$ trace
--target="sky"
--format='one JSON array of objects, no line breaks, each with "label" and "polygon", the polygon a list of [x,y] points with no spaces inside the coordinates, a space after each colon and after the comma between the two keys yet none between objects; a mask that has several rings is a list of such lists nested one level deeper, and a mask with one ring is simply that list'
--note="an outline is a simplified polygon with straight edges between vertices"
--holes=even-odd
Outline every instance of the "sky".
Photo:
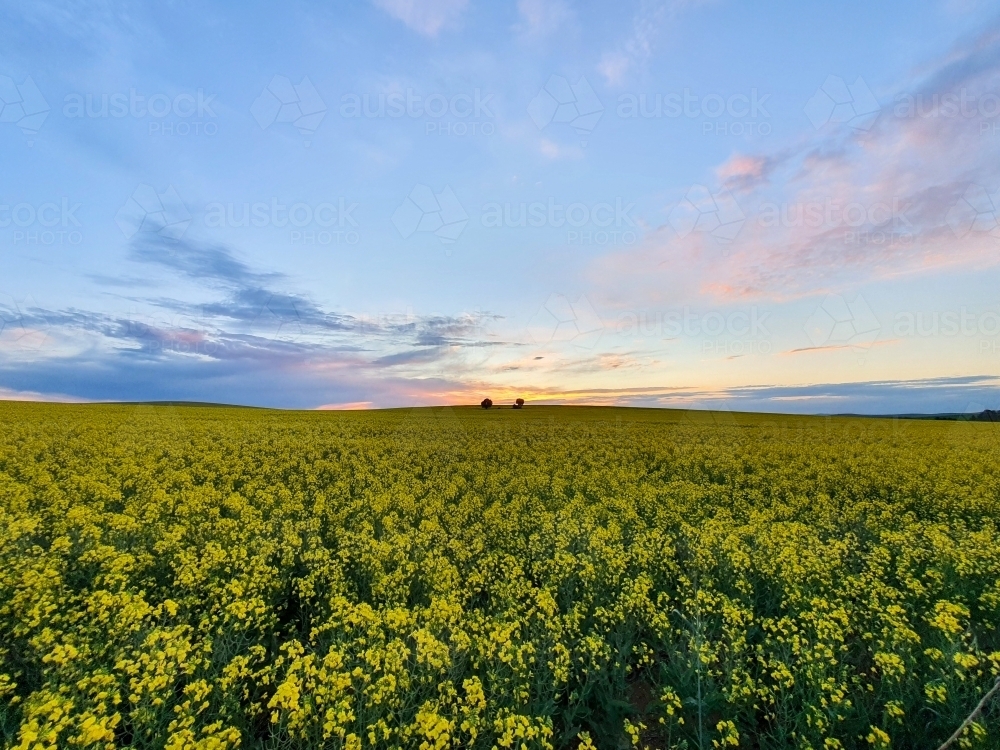
[{"label": "sky", "polygon": [[424,0],[280,4],[81,2],[0,3],[0,398],[81,401],[187,400],[292,408],[366,408],[513,400],[812,413],[966,412],[1000,407],[1000,17],[994,4],[972,0],[818,4],[630,0],[623,2]]}]

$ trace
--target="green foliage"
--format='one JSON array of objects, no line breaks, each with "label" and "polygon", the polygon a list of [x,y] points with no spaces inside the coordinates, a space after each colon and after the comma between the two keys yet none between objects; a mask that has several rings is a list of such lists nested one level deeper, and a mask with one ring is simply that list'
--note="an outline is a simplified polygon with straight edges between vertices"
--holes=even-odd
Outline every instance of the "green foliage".
[{"label": "green foliage", "polygon": [[[268,748],[318,747],[509,748],[770,748],[935,747],[955,730],[1000,672],[1000,443],[997,425],[536,406],[526,410],[430,409],[351,413],[292,412],[190,407],[78,406],[1,403],[0,410],[0,745],[5,747]],[[995,706],[965,731],[962,747],[991,748],[1000,745]]]}]

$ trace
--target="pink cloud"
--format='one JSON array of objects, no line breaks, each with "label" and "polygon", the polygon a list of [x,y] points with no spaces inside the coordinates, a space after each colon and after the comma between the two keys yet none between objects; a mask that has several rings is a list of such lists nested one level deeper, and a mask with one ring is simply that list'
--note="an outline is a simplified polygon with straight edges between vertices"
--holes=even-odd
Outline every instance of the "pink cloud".
[{"label": "pink cloud", "polygon": [[[643,246],[594,260],[589,274],[600,291],[594,294],[605,303],[641,300],[648,305],[698,294],[725,301],[743,298],[790,300],[845,285],[855,286],[879,279],[924,275],[943,268],[982,269],[1000,265],[1000,119],[995,111],[1000,91],[1000,34],[993,30],[926,69],[896,96],[886,98],[871,130],[853,130],[844,123],[829,123],[771,152],[732,155],[714,170],[714,180],[696,194],[714,198],[697,201],[698,221],[675,222],[675,206],[664,207],[661,229],[648,235]],[[728,243],[714,227],[742,215],[742,224]],[[947,102],[965,97],[965,109]],[[739,208],[724,208],[727,200]]]},{"label": "pink cloud", "polygon": [[771,157],[756,155],[734,154],[725,162],[716,168],[716,176],[719,182],[733,188],[747,190],[767,182],[768,178],[779,162],[779,160]]}]

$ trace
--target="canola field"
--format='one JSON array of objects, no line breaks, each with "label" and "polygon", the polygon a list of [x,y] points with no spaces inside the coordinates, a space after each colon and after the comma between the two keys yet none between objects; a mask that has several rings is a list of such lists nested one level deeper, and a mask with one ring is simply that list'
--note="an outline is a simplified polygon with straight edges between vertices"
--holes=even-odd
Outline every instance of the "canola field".
[{"label": "canola field", "polygon": [[[172,406],[0,404],[0,746],[7,748],[585,748],[797,748],[936,748],[955,731],[1000,676],[1000,425],[887,419],[803,418],[661,410],[526,406],[522,411],[453,408],[334,413]],[[1000,701],[994,700],[952,747],[1000,748]]]}]

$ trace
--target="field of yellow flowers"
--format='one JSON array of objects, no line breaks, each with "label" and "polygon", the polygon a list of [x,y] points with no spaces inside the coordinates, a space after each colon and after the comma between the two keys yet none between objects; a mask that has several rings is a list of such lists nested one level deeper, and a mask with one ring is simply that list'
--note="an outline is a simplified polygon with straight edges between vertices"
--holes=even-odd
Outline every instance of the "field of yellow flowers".
[{"label": "field of yellow flowers", "polygon": [[[658,410],[529,406],[520,411],[460,408],[334,413],[170,406],[0,404],[0,745],[6,748],[595,748],[935,748],[957,728],[1000,673],[1000,425],[886,419],[804,418]],[[956,747],[1000,748],[1000,707],[991,704],[965,731]]]}]

